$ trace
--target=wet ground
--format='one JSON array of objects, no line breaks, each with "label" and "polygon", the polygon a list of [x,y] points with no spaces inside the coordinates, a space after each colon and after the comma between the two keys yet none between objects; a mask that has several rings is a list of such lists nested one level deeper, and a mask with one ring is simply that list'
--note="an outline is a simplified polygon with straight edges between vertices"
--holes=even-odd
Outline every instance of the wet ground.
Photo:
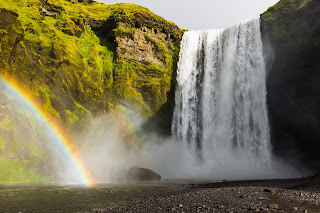
[{"label": "wet ground", "polygon": [[[237,213],[244,212],[274,212],[297,213],[301,212],[320,213],[320,175],[317,176],[297,179],[277,180],[234,181],[232,182],[220,182],[205,184],[190,185],[186,189],[174,192],[165,196],[159,196],[155,198],[148,198],[141,201],[136,201],[123,206],[112,208],[108,208],[101,212],[141,212],[145,213],[152,212],[186,212],[184,213],[205,212]],[[92,211],[96,213],[100,211]]]},{"label": "wet ground", "polygon": [[196,182],[191,180],[181,181],[165,181],[154,183],[136,183],[108,184],[100,185],[90,188],[78,186],[0,186],[0,213],[7,212],[13,213],[24,212],[92,212],[96,213],[107,212],[227,212],[231,213],[240,212],[303,212],[320,213],[320,175],[306,178],[281,180],[231,181],[214,182],[206,181]]},{"label": "wet ground", "polygon": [[30,212],[34,213],[39,212],[48,212],[52,213],[59,212],[89,212],[95,209],[102,209],[124,205],[133,200],[137,201],[146,197],[150,198],[154,195],[160,195],[180,190],[184,188],[176,184],[165,182],[158,182],[156,183],[134,183],[104,184],[89,188],[81,186],[27,186],[0,186],[0,213],[19,213]]}]

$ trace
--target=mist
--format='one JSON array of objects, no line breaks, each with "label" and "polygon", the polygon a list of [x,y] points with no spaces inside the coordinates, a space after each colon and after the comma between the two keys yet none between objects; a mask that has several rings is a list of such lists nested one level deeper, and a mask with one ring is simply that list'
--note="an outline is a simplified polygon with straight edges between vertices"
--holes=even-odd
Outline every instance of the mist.
[{"label": "mist", "polygon": [[[74,136],[74,141],[87,168],[94,178],[94,183],[112,183],[128,181],[128,170],[133,167],[148,168],[160,174],[163,180],[171,179],[215,180],[267,179],[272,178],[291,178],[306,175],[307,171],[300,172],[274,159],[268,163],[257,161],[255,155],[250,155],[244,150],[239,150],[231,153],[226,149],[221,149],[211,153],[207,150],[203,150],[204,159],[200,159],[198,153],[187,144],[180,142],[174,137],[163,137],[153,132],[145,132],[142,128],[145,121],[134,108],[123,102],[116,112],[112,112],[98,117],[92,118],[83,131]],[[36,117],[26,110],[18,110],[21,103],[11,96],[6,97],[2,91],[2,107],[1,112],[9,115],[10,119],[19,120],[15,133],[20,147],[16,156],[20,156],[21,162],[30,159],[30,146],[39,151],[30,163],[28,168],[33,169],[39,174],[47,177],[56,184],[77,184],[82,183],[79,173],[72,162],[58,144],[52,138],[45,128],[39,124]],[[0,154],[12,158],[12,153],[8,151]]]},{"label": "mist", "polygon": [[[163,180],[236,180],[260,179],[287,178],[299,177],[305,174],[294,169],[274,159],[268,163],[258,160],[252,155],[248,155],[248,152],[244,150],[239,150],[232,153],[223,150],[213,153],[204,153],[206,156],[205,160],[199,158],[196,152],[186,145],[174,139],[174,137],[162,137],[156,133],[144,132],[141,128],[143,121],[140,116],[130,109],[122,107],[121,112],[113,113],[98,117],[92,119],[87,130],[77,136],[77,143],[81,145],[80,152],[96,183],[109,183],[124,182],[128,181],[128,170],[133,167],[148,168],[160,174]],[[74,173],[71,165],[66,164],[60,175],[62,183],[71,183],[76,184],[78,177]]]}]

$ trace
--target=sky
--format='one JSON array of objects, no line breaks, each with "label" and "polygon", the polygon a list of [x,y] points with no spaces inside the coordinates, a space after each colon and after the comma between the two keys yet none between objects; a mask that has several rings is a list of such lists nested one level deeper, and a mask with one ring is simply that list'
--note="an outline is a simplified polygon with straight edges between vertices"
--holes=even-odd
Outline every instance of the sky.
[{"label": "sky", "polygon": [[222,29],[245,20],[257,18],[271,6],[278,2],[280,0],[95,0],[108,4],[113,4],[122,2],[133,3],[146,7],[156,14],[176,24],[181,28],[189,30],[214,29]]}]

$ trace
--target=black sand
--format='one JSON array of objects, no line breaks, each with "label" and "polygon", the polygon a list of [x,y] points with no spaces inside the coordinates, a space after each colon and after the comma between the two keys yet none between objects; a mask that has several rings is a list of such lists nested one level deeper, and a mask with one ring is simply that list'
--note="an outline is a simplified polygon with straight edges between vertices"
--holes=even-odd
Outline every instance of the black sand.
[{"label": "black sand", "polygon": [[134,201],[124,206],[102,210],[96,210],[92,212],[230,212],[276,212],[305,212],[320,213],[320,175],[317,176],[299,179],[277,180],[245,181],[223,182],[208,184],[200,184],[198,185],[188,184],[186,189],[166,194],[159,195],[153,198],[146,198],[141,201]]}]

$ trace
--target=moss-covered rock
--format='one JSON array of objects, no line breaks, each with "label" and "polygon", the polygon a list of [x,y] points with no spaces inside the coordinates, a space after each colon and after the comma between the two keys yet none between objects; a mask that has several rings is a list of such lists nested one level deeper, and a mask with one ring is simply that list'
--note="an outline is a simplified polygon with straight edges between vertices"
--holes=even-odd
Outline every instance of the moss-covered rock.
[{"label": "moss-covered rock", "polygon": [[179,53],[179,45],[182,35],[182,30],[175,25],[154,14],[146,8],[131,4],[107,5],[91,1],[41,0],[32,0],[7,1],[2,4],[0,25],[1,33],[1,72],[5,72],[15,77],[24,84],[45,104],[49,114],[61,119],[69,125],[78,124],[77,122],[68,123],[71,111],[79,118],[83,114],[96,114],[114,108],[118,99],[124,99],[138,108],[143,115],[150,116],[156,112],[166,101],[166,94],[170,88],[170,82],[174,64],[173,57]]},{"label": "moss-covered rock", "polygon": [[277,155],[291,163],[303,165],[310,168],[320,169],[320,156],[318,151],[320,148],[320,98],[319,94],[320,88],[320,65],[319,61],[320,55],[320,1],[316,0],[282,0],[261,15],[262,33],[269,69],[267,81],[269,115],[271,130],[271,138],[274,150]]},{"label": "moss-covered rock", "polygon": [[[93,1],[67,0],[1,0],[0,5],[0,74],[13,78],[29,93],[38,101],[44,114],[59,120],[69,132],[75,133],[82,130],[86,125],[88,118],[111,111],[115,111],[121,100],[125,101],[134,107],[146,118],[153,116],[168,100],[168,94],[172,87],[171,83],[175,70],[180,43],[183,31],[174,24],[165,20],[143,7],[132,4],[125,4],[107,5]],[[21,140],[13,140],[10,136],[4,140],[0,141],[0,158],[5,153],[12,152],[12,157],[17,158],[20,163],[27,159],[35,159],[38,154],[36,150],[43,150],[37,139],[16,149],[14,144],[21,144]],[[7,135],[16,135],[16,130],[8,128],[16,117],[0,117],[0,125],[1,131],[8,131]],[[29,165],[28,169],[34,167],[40,168],[45,162],[45,158],[38,160],[39,166]],[[18,122],[19,128],[23,128],[29,124]]]},{"label": "moss-covered rock", "polygon": [[[319,15],[320,7],[318,1],[310,0],[281,0],[275,5],[269,8],[266,12],[261,15],[262,25],[269,35],[273,40],[279,40],[282,44],[291,45],[299,45],[310,41],[310,37],[319,30]],[[316,38],[312,38],[314,39],[314,45],[318,46],[319,44]]]}]

